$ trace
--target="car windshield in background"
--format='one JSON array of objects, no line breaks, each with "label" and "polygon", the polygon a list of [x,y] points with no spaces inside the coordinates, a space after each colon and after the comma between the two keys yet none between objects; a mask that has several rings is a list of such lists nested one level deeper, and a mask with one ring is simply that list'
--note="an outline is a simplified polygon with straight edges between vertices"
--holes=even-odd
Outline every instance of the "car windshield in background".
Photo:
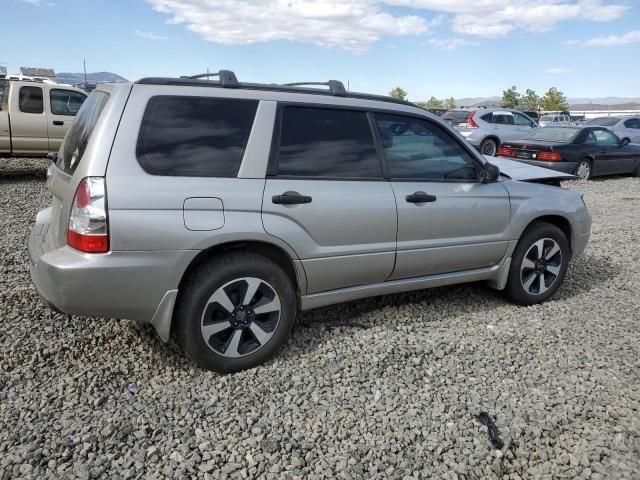
[{"label": "car windshield in background", "polygon": [[581,129],[579,128],[555,127],[546,127],[533,130],[530,135],[525,138],[528,140],[559,142],[570,143]]},{"label": "car windshield in background", "polygon": [[442,118],[446,121],[454,125],[461,123],[465,123],[469,116],[470,112],[465,110],[452,110],[445,113]]},{"label": "car windshield in background", "polygon": [[552,121],[558,116],[554,115],[544,115],[539,119],[542,121]]},{"label": "car windshield in background", "polygon": [[596,118],[588,121],[584,124],[588,125],[605,126],[605,127],[610,126],[615,126],[620,120],[620,118],[612,117],[599,117],[601,118]]}]

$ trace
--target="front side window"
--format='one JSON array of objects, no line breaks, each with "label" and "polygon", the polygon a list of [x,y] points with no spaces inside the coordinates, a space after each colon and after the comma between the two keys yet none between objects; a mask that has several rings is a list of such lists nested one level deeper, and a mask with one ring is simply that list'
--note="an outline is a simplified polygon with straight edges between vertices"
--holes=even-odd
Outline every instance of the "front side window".
[{"label": "front side window", "polygon": [[252,100],[217,98],[190,96],[157,96],[150,99],[143,117],[137,144],[137,158],[144,170],[153,175],[179,176],[235,177],[238,173],[258,106],[258,101]]},{"label": "front side window", "polygon": [[439,126],[425,120],[398,115],[386,114],[376,114],[375,118],[384,151],[384,157],[389,169],[390,174],[393,179],[408,179],[440,181],[445,180],[469,181],[477,179],[476,162],[455,138]]},{"label": "front side window", "polygon": [[600,146],[609,145],[617,145],[618,141],[617,137],[611,133],[605,130],[591,130],[587,135],[584,143],[592,145],[602,145]]},{"label": "front side window", "polygon": [[26,113],[40,114],[44,112],[43,91],[41,87],[24,86],[19,89],[19,108],[21,112]]},{"label": "front side window", "polygon": [[282,111],[281,128],[277,166],[277,174],[283,176],[339,178],[378,178],[382,177],[381,168],[368,118],[365,112],[335,109],[286,106]]},{"label": "front side window", "polygon": [[533,122],[528,118],[524,115],[516,112],[513,113],[514,121],[515,125],[522,126],[532,127],[533,126]]},{"label": "front side window", "polygon": [[56,115],[75,116],[86,98],[86,95],[75,91],[62,89],[52,89],[50,92],[50,101],[52,114]]}]

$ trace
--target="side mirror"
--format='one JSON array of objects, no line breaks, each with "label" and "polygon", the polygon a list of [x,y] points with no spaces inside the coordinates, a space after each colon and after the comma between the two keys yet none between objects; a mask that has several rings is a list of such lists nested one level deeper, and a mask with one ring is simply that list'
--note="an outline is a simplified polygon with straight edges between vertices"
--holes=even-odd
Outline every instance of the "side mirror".
[{"label": "side mirror", "polygon": [[484,166],[481,177],[482,183],[492,183],[498,181],[500,175],[500,171],[499,167],[491,163],[487,162]]},{"label": "side mirror", "polygon": [[620,138],[619,145],[621,146],[625,146],[629,144],[630,143],[630,139],[626,137],[621,139]]},{"label": "side mirror", "polygon": [[47,155],[47,159],[52,163],[56,163],[58,158],[58,153],[48,153]]}]

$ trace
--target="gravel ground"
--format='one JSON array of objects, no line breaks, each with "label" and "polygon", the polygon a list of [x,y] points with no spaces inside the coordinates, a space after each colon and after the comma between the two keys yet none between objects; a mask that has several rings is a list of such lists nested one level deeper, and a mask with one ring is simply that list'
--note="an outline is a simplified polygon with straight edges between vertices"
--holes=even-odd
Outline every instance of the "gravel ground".
[{"label": "gravel ground", "polygon": [[[151,328],[126,320],[71,317],[50,312],[40,301],[29,280],[26,238],[37,210],[48,204],[43,172],[46,161],[0,160],[0,347],[0,479],[17,478],[371,478],[515,479],[526,478],[640,478],[640,266],[640,179],[614,178],[566,186],[584,191],[594,219],[592,240],[586,253],[572,264],[560,293],[548,304],[525,308],[509,305],[499,294],[481,285],[442,288],[360,301],[305,313],[291,340],[278,357],[266,365],[239,374],[223,376],[193,368],[173,345],[162,344]],[[503,448],[492,447],[487,429],[475,416],[486,411],[495,421]],[[128,393],[127,385],[137,382],[138,393]]]}]

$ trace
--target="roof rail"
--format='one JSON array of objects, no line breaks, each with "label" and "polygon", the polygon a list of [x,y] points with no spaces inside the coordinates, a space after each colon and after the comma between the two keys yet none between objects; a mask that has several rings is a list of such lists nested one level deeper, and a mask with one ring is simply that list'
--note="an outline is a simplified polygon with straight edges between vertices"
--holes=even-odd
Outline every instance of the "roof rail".
[{"label": "roof rail", "polygon": [[337,80],[330,80],[326,82],[298,82],[282,84],[282,86],[328,86],[330,91],[332,95],[339,96],[346,96],[347,92],[342,82]]},{"label": "roof rail", "polygon": [[239,88],[239,83],[236,76],[234,72],[229,70],[220,70],[216,72],[209,73],[211,72],[189,76],[182,76],[179,78],[186,79],[196,79],[207,78],[216,76],[219,77],[220,85],[224,88]]}]

